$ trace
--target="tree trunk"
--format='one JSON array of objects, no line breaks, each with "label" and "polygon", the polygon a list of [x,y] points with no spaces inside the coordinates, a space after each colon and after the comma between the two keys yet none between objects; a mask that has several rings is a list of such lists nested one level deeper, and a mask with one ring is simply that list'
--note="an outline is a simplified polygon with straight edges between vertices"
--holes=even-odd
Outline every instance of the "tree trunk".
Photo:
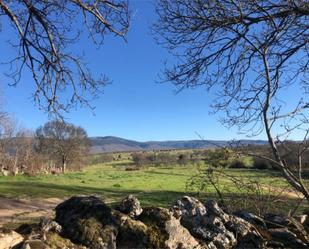
[{"label": "tree trunk", "polygon": [[66,159],[64,155],[62,158],[62,173],[65,173],[66,169]]}]

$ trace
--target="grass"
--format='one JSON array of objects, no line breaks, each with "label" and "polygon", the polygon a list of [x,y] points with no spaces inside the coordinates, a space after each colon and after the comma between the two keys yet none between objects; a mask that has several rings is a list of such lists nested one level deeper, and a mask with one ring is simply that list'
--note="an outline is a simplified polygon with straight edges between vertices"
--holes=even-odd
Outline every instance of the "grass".
[{"label": "grass", "polygon": [[[136,171],[126,171],[123,163],[118,162],[116,163],[101,164],[88,167],[79,172],[73,172],[62,175],[52,175],[24,176],[22,175],[6,177],[0,176],[0,196],[24,198],[31,197],[37,198],[58,197],[62,198],[74,195],[90,195],[94,194],[102,196],[105,201],[112,203],[117,202],[130,193],[138,196],[143,206],[155,205],[158,206],[168,206],[173,203],[176,199],[186,194],[195,194],[187,192],[186,185],[188,179],[198,173],[197,169],[194,165],[167,167],[152,167]],[[228,169],[224,172],[238,176],[245,176],[251,179],[257,179],[263,184],[270,184],[274,186],[282,187],[286,186],[285,180],[278,176],[279,173],[268,171],[241,169]],[[214,188],[208,188],[207,196],[214,196],[215,192]],[[227,181],[222,178],[222,182]]]}]

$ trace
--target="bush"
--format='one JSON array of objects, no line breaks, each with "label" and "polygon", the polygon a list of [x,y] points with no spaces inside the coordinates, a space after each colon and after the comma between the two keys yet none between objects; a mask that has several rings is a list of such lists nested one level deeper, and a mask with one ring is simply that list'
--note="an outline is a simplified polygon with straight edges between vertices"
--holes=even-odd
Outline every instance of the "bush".
[{"label": "bush", "polygon": [[229,166],[229,168],[241,169],[242,168],[247,168],[244,162],[240,160],[236,160],[232,162]]},{"label": "bush", "polygon": [[188,164],[191,160],[191,155],[188,153],[182,153],[178,155],[178,159],[177,160],[178,164],[183,165],[183,166]]},{"label": "bush", "polygon": [[273,169],[271,162],[265,159],[257,158],[255,158],[253,162],[253,168],[262,170],[265,169]]}]

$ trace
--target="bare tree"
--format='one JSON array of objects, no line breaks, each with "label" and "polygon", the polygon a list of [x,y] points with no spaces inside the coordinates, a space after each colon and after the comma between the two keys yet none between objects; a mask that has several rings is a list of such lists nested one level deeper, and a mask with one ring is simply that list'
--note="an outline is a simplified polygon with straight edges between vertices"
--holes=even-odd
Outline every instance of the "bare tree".
[{"label": "bare tree", "polygon": [[51,160],[53,160],[56,164],[60,166],[63,173],[66,171],[67,167],[72,168],[80,165],[87,154],[89,149],[90,143],[89,143],[86,131],[83,128],[57,120],[48,122],[36,130],[36,138],[37,142],[36,146],[38,153],[44,154]]},{"label": "bare tree", "polygon": [[[176,0],[172,1],[164,0],[159,0],[157,4],[157,11],[159,19],[154,28],[157,33],[158,42],[179,58],[179,63],[173,66],[168,64],[164,73],[164,80],[171,81],[181,89],[204,86],[208,89],[215,89],[218,97],[212,106],[216,112],[225,112],[221,121],[229,126],[235,126],[251,135],[256,135],[265,132],[273,155],[273,159],[268,158],[280,169],[289,183],[309,200],[309,193],[302,178],[302,156],[308,152],[308,143],[306,143],[309,131],[308,112],[309,105],[308,96],[309,42],[309,1],[295,0],[277,1],[265,0],[261,1],[231,0]],[[298,170],[291,170],[278,149],[278,143],[286,140],[300,137],[304,140],[298,143]],[[284,99],[282,92],[297,88],[298,94],[290,99]]]},{"label": "bare tree", "polygon": [[34,101],[38,104],[39,108],[46,110],[59,116],[78,104],[85,105],[91,108],[89,100],[97,96],[108,81],[107,76],[102,76],[97,79],[93,77],[83,61],[82,55],[75,54],[70,48],[77,43],[82,32],[86,31],[95,45],[102,45],[105,34],[113,34],[124,39],[128,30],[130,18],[127,1],[115,0],[108,1],[104,0],[23,0],[0,0],[0,22],[8,27],[10,23],[16,35],[16,39],[9,42],[18,53],[9,63],[12,69],[8,75],[13,79],[12,85],[19,84],[23,71],[27,70],[31,72],[35,85],[35,90],[33,94]]}]

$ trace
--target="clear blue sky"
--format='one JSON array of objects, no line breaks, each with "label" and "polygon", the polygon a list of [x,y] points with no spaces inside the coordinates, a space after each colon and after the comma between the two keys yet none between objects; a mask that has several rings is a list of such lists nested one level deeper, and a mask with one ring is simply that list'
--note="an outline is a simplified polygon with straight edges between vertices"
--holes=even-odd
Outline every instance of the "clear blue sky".
[{"label": "clear blue sky", "polygon": [[[128,37],[128,43],[112,37],[106,37],[104,46],[98,50],[89,42],[81,41],[80,46],[85,52],[88,65],[94,73],[105,73],[113,82],[105,88],[104,94],[92,104],[96,106],[95,115],[88,109],[79,109],[66,115],[67,121],[84,127],[90,136],[101,136],[112,135],[141,141],[152,140],[166,140],[199,139],[195,132],[199,133],[206,139],[237,139],[245,137],[237,134],[236,130],[230,130],[222,126],[218,121],[218,116],[209,115],[209,106],[213,97],[203,89],[187,90],[175,95],[175,87],[170,84],[157,84],[158,74],[163,68],[163,61],[168,58],[167,52],[156,44],[150,34],[149,28],[155,17],[152,4],[145,1],[131,1],[131,7],[134,14]],[[6,101],[5,108],[23,125],[29,128],[34,129],[48,120],[48,116],[36,108],[31,99],[31,93],[32,79],[28,74],[24,74],[23,78],[18,87],[8,87],[4,68],[0,66],[0,80],[5,96]],[[1,46],[0,51],[2,60],[10,55],[11,51],[2,42],[9,40],[11,35],[5,30],[0,34]]]}]

